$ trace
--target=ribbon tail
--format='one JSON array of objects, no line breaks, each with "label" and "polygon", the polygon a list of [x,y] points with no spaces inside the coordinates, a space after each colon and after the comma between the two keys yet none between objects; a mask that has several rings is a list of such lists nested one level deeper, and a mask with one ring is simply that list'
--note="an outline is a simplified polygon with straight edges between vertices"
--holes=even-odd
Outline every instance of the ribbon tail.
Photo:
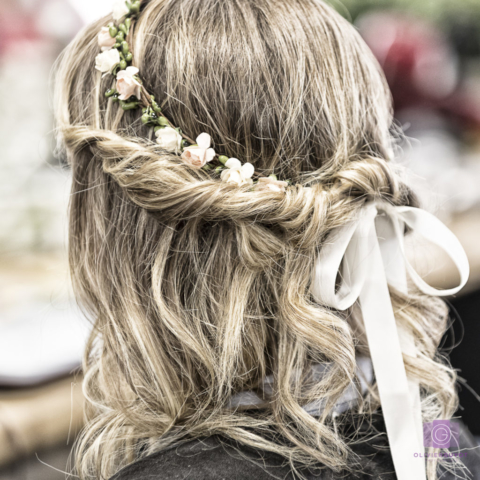
[{"label": "ribbon tail", "polygon": [[426,480],[426,474],[423,455],[414,456],[415,453],[422,454],[424,450],[418,435],[418,419],[414,419],[414,407],[405,369],[399,337],[390,297],[380,248],[374,227],[370,233],[371,247],[369,258],[369,272],[360,295],[360,302],[371,356],[376,378],[392,456],[398,480]]},{"label": "ribbon tail", "polygon": [[[405,225],[402,220],[394,216],[376,216],[375,227],[379,241],[383,264],[388,284],[392,286],[397,290],[405,295],[408,295],[407,271],[404,256],[404,240],[403,233],[405,229]],[[409,389],[413,410],[413,416],[416,427],[418,440],[423,446],[423,433],[420,388],[418,380],[407,376]],[[417,357],[417,351],[413,334],[400,325],[397,328],[402,352],[407,355],[413,358]]]},{"label": "ribbon tail", "polygon": [[[410,395],[412,403],[414,421],[416,425],[417,437],[421,445],[423,445],[423,429],[422,416],[421,403],[420,388],[418,380],[407,376]],[[403,353],[411,357],[415,358],[417,355],[414,339],[412,333],[403,328],[399,327],[398,332],[401,349]]]}]

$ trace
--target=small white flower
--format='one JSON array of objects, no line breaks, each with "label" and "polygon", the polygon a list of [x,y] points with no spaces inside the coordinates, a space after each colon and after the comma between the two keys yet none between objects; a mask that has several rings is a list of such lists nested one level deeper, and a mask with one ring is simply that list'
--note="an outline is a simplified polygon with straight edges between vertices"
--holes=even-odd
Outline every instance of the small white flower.
[{"label": "small white flower", "polygon": [[129,13],[129,10],[126,4],[126,0],[115,0],[112,7],[113,15],[114,20],[119,20],[125,16]]},{"label": "small white flower", "polygon": [[185,162],[193,167],[198,168],[202,168],[206,163],[211,161],[215,156],[215,152],[213,148],[210,148],[211,142],[211,137],[206,133],[202,133],[196,138],[197,145],[193,145],[184,149],[184,151],[181,157]]},{"label": "small white flower", "polygon": [[117,73],[117,77],[116,88],[119,94],[120,94],[119,99],[124,101],[129,99],[133,95],[140,99],[141,91],[141,83],[134,77],[139,73],[139,69],[131,66]]},{"label": "small white flower", "polygon": [[176,130],[172,128],[167,126],[167,127],[159,129],[156,133],[157,143],[163,148],[170,151],[174,151],[177,153],[181,147],[182,137]]},{"label": "small white flower", "polygon": [[119,53],[117,49],[110,49],[98,55],[97,54],[95,68],[103,73],[111,73],[116,65],[120,64],[120,57]]},{"label": "small white flower", "polygon": [[221,176],[222,181],[229,183],[234,183],[240,186],[241,185],[251,184],[254,182],[251,178],[254,173],[254,168],[252,164],[246,162],[243,166],[237,158],[231,158],[224,164],[227,169],[222,171]]},{"label": "small white flower", "polygon": [[281,192],[285,192],[286,187],[289,186],[287,182],[278,180],[273,175],[268,177],[262,177],[258,179],[258,183],[254,186],[256,191],[266,191]]}]

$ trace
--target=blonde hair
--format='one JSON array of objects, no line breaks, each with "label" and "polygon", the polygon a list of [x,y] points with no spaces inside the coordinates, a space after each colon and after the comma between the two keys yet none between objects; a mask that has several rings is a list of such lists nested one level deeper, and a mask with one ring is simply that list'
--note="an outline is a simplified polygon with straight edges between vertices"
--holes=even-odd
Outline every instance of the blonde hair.
[{"label": "blonde hair", "polygon": [[[356,376],[356,353],[368,354],[362,326],[354,310],[347,314],[323,308],[311,299],[310,286],[314,261],[328,232],[348,221],[367,200],[378,197],[398,205],[416,202],[388,161],[392,152],[390,94],[378,65],[354,28],[320,0],[145,0],[133,33],[134,61],[149,92],[153,93],[171,120],[192,136],[206,130],[224,154],[254,163],[255,170],[293,181],[285,194],[224,184],[210,174],[187,167],[178,157],[158,148],[137,112],[125,112],[102,95],[113,79],[94,70],[98,30],[109,22],[107,17],[84,29],[63,53],[58,69],[56,113],[60,138],[65,146],[73,176],[70,216],[70,265],[77,298],[95,321],[84,364],[88,423],[77,444],[77,470],[81,478],[107,478],[131,461],[186,439],[219,434],[285,457],[295,468],[320,462],[336,471],[352,468],[352,451],[332,420],[333,406]],[[418,357],[404,357],[408,373],[418,378],[422,387],[424,419],[449,418],[456,408],[455,372],[438,357],[437,348],[446,323],[445,304],[415,293],[406,298],[392,291],[397,320],[415,334]],[[262,393],[265,403],[258,409],[231,409],[228,402],[236,392],[259,389],[266,374],[274,376],[273,394]],[[375,385],[352,413],[367,416],[378,407]],[[311,364],[328,361],[331,367],[319,383],[313,383],[308,374]],[[308,414],[301,406],[316,400],[325,406],[319,419]]]}]

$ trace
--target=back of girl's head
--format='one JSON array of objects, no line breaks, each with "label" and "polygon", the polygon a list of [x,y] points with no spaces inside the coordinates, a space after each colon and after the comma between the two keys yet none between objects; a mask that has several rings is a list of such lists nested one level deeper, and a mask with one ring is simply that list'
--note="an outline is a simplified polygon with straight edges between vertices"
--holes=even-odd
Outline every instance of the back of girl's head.
[{"label": "back of girl's head", "polygon": [[[85,391],[91,403],[90,421],[79,444],[79,474],[107,477],[127,462],[181,439],[218,433],[283,455],[291,461],[306,464],[319,461],[335,469],[346,467],[348,448],[331,423],[332,408],[355,376],[355,354],[363,340],[353,315],[349,320],[314,303],[309,293],[314,262],[323,241],[331,229],[346,222],[365,201],[377,196],[399,205],[413,200],[390,166],[391,100],[381,71],[354,28],[320,0],[145,0],[133,30],[132,50],[144,84],[171,121],[194,137],[204,131],[211,134],[216,150],[254,164],[256,171],[292,180],[287,192],[257,191],[225,183],[206,171],[191,169],[176,156],[159,148],[136,111],[125,112],[103,95],[113,79],[94,70],[98,33],[111,20],[107,17],[83,30],[66,50],[59,65],[56,109],[60,137],[65,146],[73,176],[70,218],[70,260],[76,294],[95,322],[85,362]],[[444,323],[442,308],[426,299],[397,299],[405,322],[422,341],[417,364],[406,366],[417,373],[429,395],[431,416],[450,413],[454,404],[452,372],[432,361]],[[266,375],[273,375],[273,393],[263,392],[264,404],[256,410],[231,408],[232,396],[242,391],[260,388]],[[320,383],[312,383],[308,375],[310,364],[329,361],[331,367]],[[319,419],[308,415],[301,405],[317,400],[325,406]],[[272,434],[280,433],[285,441],[272,441]]]}]

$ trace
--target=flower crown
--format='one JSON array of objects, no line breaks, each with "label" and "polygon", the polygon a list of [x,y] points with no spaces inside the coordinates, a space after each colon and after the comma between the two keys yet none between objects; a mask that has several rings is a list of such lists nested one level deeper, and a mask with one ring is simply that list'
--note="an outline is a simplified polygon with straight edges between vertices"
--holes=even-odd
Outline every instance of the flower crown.
[{"label": "flower crown", "polygon": [[98,43],[102,51],[96,58],[95,68],[105,75],[112,74],[115,78],[113,86],[105,92],[105,96],[115,102],[119,102],[124,111],[134,110],[142,107],[142,123],[154,128],[157,143],[163,148],[180,156],[184,162],[194,168],[219,173],[222,181],[239,185],[252,185],[257,190],[266,190],[284,192],[288,182],[278,180],[274,174],[267,177],[255,173],[253,164],[247,162],[243,164],[237,159],[218,154],[211,147],[211,136],[202,132],[194,141],[168,120],[163,113],[154,96],[147,92],[139,76],[139,69],[132,65],[133,55],[129,44],[133,24],[140,11],[141,0],[126,1],[122,0],[115,0],[113,7],[113,18],[116,23],[110,23],[107,27],[103,27],[98,35]]}]

